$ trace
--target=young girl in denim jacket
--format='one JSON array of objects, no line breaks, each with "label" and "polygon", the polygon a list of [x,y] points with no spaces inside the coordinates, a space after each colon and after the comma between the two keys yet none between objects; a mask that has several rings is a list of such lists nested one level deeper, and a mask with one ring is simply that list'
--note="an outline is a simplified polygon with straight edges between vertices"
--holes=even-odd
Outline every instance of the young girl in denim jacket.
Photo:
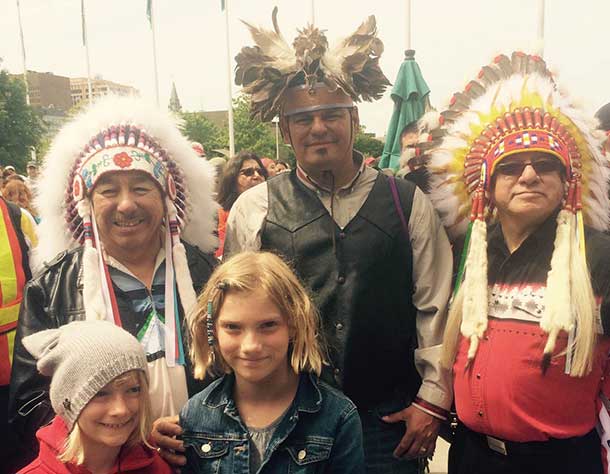
[{"label": "young girl in denim jacket", "polygon": [[180,414],[187,464],[181,471],[186,474],[315,473],[364,473],[364,460],[360,419],[353,403],[342,394],[318,379],[323,363],[321,345],[318,339],[318,318],[316,310],[297,278],[280,258],[270,253],[245,252],[230,259],[215,270],[199,299],[197,309],[188,321],[192,340],[190,354],[194,363],[195,377],[203,379],[207,372],[212,375],[225,374],[189,401]]}]

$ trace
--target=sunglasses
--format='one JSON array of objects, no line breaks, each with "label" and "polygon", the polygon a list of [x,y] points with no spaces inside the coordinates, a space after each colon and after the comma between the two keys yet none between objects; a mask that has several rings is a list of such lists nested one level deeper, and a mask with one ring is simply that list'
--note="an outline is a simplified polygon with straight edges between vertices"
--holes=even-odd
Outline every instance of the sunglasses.
[{"label": "sunglasses", "polygon": [[246,177],[252,177],[256,172],[259,176],[264,177],[263,172],[261,168],[260,168],[248,167],[250,168],[245,168],[240,170],[240,174]]},{"label": "sunglasses", "polygon": [[508,176],[521,176],[526,166],[531,165],[537,175],[541,175],[563,170],[564,168],[563,164],[558,159],[544,159],[525,162],[515,162],[501,163],[496,166],[496,173]]}]

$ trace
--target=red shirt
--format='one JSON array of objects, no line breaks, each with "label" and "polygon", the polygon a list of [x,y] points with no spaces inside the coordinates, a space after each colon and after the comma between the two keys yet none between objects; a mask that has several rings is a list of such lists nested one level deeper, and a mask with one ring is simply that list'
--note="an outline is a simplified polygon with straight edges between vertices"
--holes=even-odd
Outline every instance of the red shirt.
[{"label": "red shirt", "polygon": [[[572,377],[564,373],[566,356],[553,357],[550,366],[543,375],[541,368],[542,355],[547,336],[536,323],[490,319],[484,337],[480,343],[472,365],[466,368],[468,341],[462,337],[454,367],[454,385],[456,406],[459,419],[472,430],[506,440],[521,442],[546,440],[550,438],[565,438],[583,435],[594,429],[597,418],[596,401],[600,388],[610,346],[610,339],[604,336],[599,343],[592,372],[583,378]],[[563,333],[558,337],[555,354],[560,353],[566,347],[567,335]]]},{"label": "red shirt", "polygon": [[[40,445],[39,455],[33,462],[21,470],[17,474],[91,474],[85,467],[59,461],[57,457],[68,434],[65,422],[57,415],[50,424],[38,430],[37,435]],[[135,445],[120,455],[120,472],[116,463],[111,473],[132,474],[172,474],[172,470],[160,457],[157,452],[142,445]]]},{"label": "red shirt", "polygon": [[219,246],[215,254],[216,258],[221,258],[223,254],[224,248],[224,243],[226,235],[226,225],[229,213],[229,211],[225,211],[222,207],[218,209],[218,228]]},{"label": "red shirt", "polygon": [[[551,438],[565,438],[584,435],[594,428],[597,420],[596,404],[600,390],[607,392],[608,355],[610,351],[610,338],[606,335],[599,335],[592,373],[580,378],[565,374],[566,356],[557,357],[567,346],[567,333],[560,333],[550,366],[544,374],[541,365],[547,334],[540,329],[539,322],[544,310],[547,276],[554,247],[556,224],[554,215],[512,253],[507,250],[499,224],[489,228],[488,235],[488,326],[470,366],[466,369],[468,340],[461,338],[454,367],[454,394],[458,417],[470,430],[515,442],[542,441]],[[587,257],[593,288],[599,304],[600,325],[599,331],[610,335],[610,237],[587,228],[586,235]]]}]

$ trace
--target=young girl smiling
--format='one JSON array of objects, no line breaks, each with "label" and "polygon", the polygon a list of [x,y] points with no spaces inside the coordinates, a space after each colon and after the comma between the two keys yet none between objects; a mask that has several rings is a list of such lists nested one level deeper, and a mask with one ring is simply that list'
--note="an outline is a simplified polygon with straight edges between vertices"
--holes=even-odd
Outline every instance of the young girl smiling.
[{"label": "young girl smiling", "polygon": [[40,429],[37,434],[40,444],[39,457],[18,474],[54,473],[59,474],[145,474],[170,474],[171,470],[154,450],[145,445],[150,425],[150,413],[145,355],[141,345],[132,335],[111,323],[103,321],[79,321],[31,335],[23,339],[24,346],[38,360],[37,368],[44,375],[51,376],[50,397],[56,415],[51,424]]},{"label": "young girl smiling", "polygon": [[192,338],[191,353],[197,378],[203,378],[206,373],[224,375],[190,400],[182,411],[180,418],[187,463],[181,472],[203,474],[210,473],[229,474],[309,472],[364,473],[361,421],[353,403],[343,395],[317,379],[323,364],[321,345],[318,339],[318,316],[312,303],[297,278],[280,258],[270,253],[245,252],[232,258],[217,268],[199,298],[197,310],[188,322]]}]

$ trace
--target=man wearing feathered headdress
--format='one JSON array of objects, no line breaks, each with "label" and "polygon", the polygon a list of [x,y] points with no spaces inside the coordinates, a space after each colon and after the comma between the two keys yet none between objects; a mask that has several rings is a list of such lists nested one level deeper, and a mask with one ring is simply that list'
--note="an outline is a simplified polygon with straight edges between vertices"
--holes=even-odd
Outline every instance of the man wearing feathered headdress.
[{"label": "man wearing feathered headdress", "polygon": [[274,32],[248,26],[257,45],[243,48],[237,57],[236,81],[250,97],[252,115],[268,121],[278,114],[283,138],[294,150],[298,168],[255,187],[240,196],[231,211],[227,228],[226,250],[230,255],[245,249],[272,249],[291,261],[301,279],[308,284],[321,312],[324,335],[329,347],[329,362],[322,376],[355,401],[363,423],[366,462],[368,473],[417,472],[419,460],[432,454],[440,422],[452,402],[447,374],[438,366],[451,274],[451,257],[447,237],[428,199],[410,183],[393,180],[364,165],[363,156],[352,148],[359,125],[357,101],[379,99],[389,83],[378,65],[384,44],[377,38],[375,18],[371,16],[351,35],[330,48],[324,32],[312,26],[303,29],[290,47],[279,31],[274,10]]},{"label": "man wearing feathered headdress", "polygon": [[36,453],[34,431],[53,417],[49,399],[49,381],[37,373],[35,361],[24,348],[22,339],[32,333],[62,325],[74,320],[108,320],[126,329],[140,340],[146,351],[149,365],[152,412],[157,417],[176,414],[189,397],[203,387],[194,380],[186,357],[182,321],[185,314],[196,301],[196,294],[206,282],[216,262],[212,252],[218,243],[214,233],[217,206],[212,199],[213,171],[210,165],[198,158],[170,115],[133,98],[105,98],[59,131],[44,162],[37,203],[42,220],[38,229],[42,238],[31,260],[40,273],[25,287],[16,335],[10,393],[10,422],[23,439],[21,447],[30,457]]},{"label": "man wearing feathered headdress", "polygon": [[437,141],[430,157],[431,196],[451,237],[464,242],[445,338],[444,363],[453,367],[455,401],[459,424],[449,457],[449,473],[602,473],[601,443],[595,426],[599,414],[610,420],[602,405],[600,391],[607,393],[610,315],[610,238],[602,232],[608,227],[610,206],[607,196],[609,170],[600,150],[604,136],[597,131],[595,122],[558,89],[542,58],[517,52],[510,57],[500,55],[460,92],[454,95],[448,110],[443,113]]}]

